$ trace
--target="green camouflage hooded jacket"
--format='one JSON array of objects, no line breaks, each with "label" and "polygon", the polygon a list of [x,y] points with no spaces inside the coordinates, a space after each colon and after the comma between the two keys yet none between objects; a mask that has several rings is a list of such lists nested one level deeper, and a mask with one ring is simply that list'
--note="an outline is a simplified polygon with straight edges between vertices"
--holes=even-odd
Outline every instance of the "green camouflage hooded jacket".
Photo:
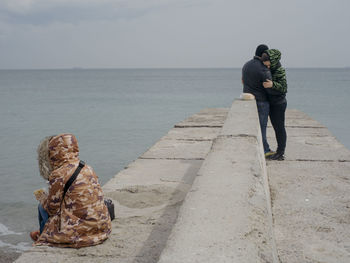
[{"label": "green camouflage hooded jacket", "polygon": [[272,89],[273,89],[280,92],[281,93],[287,93],[287,85],[286,74],[285,70],[281,65],[280,61],[281,57],[281,53],[279,50],[275,49],[270,49],[265,52],[269,55],[271,64],[270,68],[272,76],[273,85]]}]

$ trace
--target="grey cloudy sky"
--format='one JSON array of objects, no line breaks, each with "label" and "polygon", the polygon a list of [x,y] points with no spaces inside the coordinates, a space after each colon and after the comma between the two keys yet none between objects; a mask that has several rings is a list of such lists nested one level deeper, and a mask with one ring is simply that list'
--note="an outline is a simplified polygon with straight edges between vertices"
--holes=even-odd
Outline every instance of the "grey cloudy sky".
[{"label": "grey cloudy sky", "polygon": [[251,58],[257,45],[265,42],[272,48],[281,49],[283,65],[287,67],[339,67],[350,66],[350,0],[162,0],[0,0],[0,69],[16,68],[69,68],[73,67],[96,68],[136,68],[191,67],[241,67],[244,62]]}]

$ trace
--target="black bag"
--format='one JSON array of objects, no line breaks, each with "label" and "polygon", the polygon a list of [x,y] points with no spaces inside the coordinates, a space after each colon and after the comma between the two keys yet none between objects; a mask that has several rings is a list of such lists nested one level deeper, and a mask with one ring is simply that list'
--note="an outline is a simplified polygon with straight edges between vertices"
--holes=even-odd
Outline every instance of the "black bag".
[{"label": "black bag", "polygon": [[[62,203],[67,191],[78,175],[83,167],[85,166],[85,162],[84,161],[80,161],[78,167],[67,182],[64,188],[64,194],[63,192]],[[114,205],[111,199],[104,199],[104,202],[108,210],[111,220],[112,220],[115,218]]]},{"label": "black bag", "polygon": [[107,207],[111,220],[112,222],[115,218],[114,205],[111,199],[104,199],[104,202]]}]

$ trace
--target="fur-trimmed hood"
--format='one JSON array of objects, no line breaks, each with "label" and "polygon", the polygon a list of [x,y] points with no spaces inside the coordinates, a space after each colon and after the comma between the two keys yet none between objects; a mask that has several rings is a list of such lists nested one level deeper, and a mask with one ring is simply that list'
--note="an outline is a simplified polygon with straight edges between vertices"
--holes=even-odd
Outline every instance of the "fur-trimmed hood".
[{"label": "fur-trimmed hood", "polygon": [[45,137],[40,143],[37,150],[38,156],[38,161],[40,174],[44,179],[49,180],[50,173],[55,169],[56,169],[66,162],[72,162],[79,161],[79,150],[78,143],[76,137],[72,134],[60,134],[58,135]]},{"label": "fur-trimmed hood", "polygon": [[41,234],[34,245],[39,246],[71,247],[78,248],[100,244],[107,239],[111,232],[111,222],[107,207],[104,203],[104,198],[102,189],[98,181],[98,177],[92,168],[87,164],[81,169],[77,177],[64,195],[64,189],[67,182],[74,172],[79,164],[79,150],[77,140],[73,134],[60,134],[59,135],[47,137],[41,142],[38,149],[39,159],[39,167],[43,177],[49,179],[47,195],[39,201],[42,206],[48,213],[49,217]]}]

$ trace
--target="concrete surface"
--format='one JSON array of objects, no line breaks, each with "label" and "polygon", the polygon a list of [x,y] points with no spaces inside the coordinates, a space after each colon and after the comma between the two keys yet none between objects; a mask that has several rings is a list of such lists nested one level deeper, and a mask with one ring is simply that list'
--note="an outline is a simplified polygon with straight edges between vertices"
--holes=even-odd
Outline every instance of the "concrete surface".
[{"label": "concrete surface", "polygon": [[198,127],[192,128],[190,127],[186,127],[186,129],[180,128],[175,128],[170,130],[167,135],[162,138],[163,139],[175,139],[179,140],[196,141],[200,140],[201,141],[214,140],[217,136],[221,129],[222,128],[216,128]]},{"label": "concrete surface", "polygon": [[294,127],[313,128],[311,127],[320,128],[326,128],[326,127],[317,121],[313,119],[309,116],[307,114],[295,109],[288,109],[287,111],[286,118],[285,122],[287,127]]},{"label": "concrete surface", "polygon": [[[188,118],[184,123],[195,123],[197,127],[192,127],[188,125],[183,128],[174,128],[157,143],[103,186],[105,196],[113,199],[115,204],[116,218],[112,223],[112,234],[109,239],[99,246],[77,249],[64,249],[45,247],[37,247],[23,254],[16,262],[68,262],[81,263],[92,262],[121,262],[125,263],[148,262],[157,262],[160,254],[165,245],[171,230],[176,220],[179,208],[212,145],[212,140],[216,138],[226,118],[228,109],[205,109],[199,114]],[[201,126],[202,121],[206,122]]]},{"label": "concrete surface", "polygon": [[[111,236],[103,245],[79,249],[64,249],[45,247],[37,247],[23,254],[16,262],[72,262],[76,263],[97,262],[147,263],[160,262],[165,263],[208,262],[240,262],[327,263],[350,263],[350,151],[340,144],[324,126],[300,111],[286,110],[286,123],[288,137],[285,162],[271,161],[265,162],[257,118],[255,101],[237,101],[232,104],[230,112],[226,109],[205,109],[178,124],[140,157],[110,180],[103,188],[106,196],[113,199],[116,207],[116,219],[112,222],[113,231]],[[268,139],[272,149],[276,148],[274,133],[269,125]]]},{"label": "concrete surface", "polygon": [[213,145],[211,150],[204,162],[180,211],[179,216],[170,236],[167,244],[160,257],[159,263],[214,262],[277,262],[277,255],[272,234],[272,222],[270,202],[269,198],[266,172],[266,167],[261,164],[263,153],[257,113],[255,101],[237,101],[233,103],[223,128]]},{"label": "concrete surface", "polygon": [[204,109],[198,113],[193,115],[185,120],[175,125],[175,128],[189,128],[200,127],[221,128],[226,119],[227,115],[227,109],[225,108],[219,108],[215,109]]},{"label": "concrete surface", "polygon": [[256,105],[255,101],[243,101],[237,100],[233,102],[224,125],[220,133],[221,136],[239,136],[243,137],[250,136],[256,138],[260,133],[260,127],[258,123],[257,124],[258,119]]},{"label": "concrete surface", "polygon": [[159,141],[145,153],[140,157],[143,159],[182,159],[189,160],[187,159],[198,160],[204,160],[204,159],[209,151],[213,141],[202,141],[176,140],[162,139]]},{"label": "concrete surface", "polygon": [[[310,119],[306,114],[296,111],[288,111],[287,117],[292,125],[287,127],[288,139],[286,153],[286,161],[281,162],[271,161],[267,162],[272,201],[272,205],[274,224],[274,230],[278,253],[281,262],[296,263],[346,263],[350,262],[350,151],[338,142],[324,126],[313,121],[312,125],[306,125],[305,121]],[[275,144],[274,137],[269,137],[270,144]],[[272,136],[273,132],[270,128],[267,134]]]},{"label": "concrete surface", "polygon": [[[181,209],[180,214],[165,249],[162,254],[159,262],[163,263],[210,262],[274,262],[271,250],[271,239],[267,217],[266,201],[259,163],[256,149],[257,145],[256,139],[251,137],[241,138],[228,138],[218,137],[209,155],[203,164],[197,177]],[[246,153],[237,156],[237,151]]]}]

